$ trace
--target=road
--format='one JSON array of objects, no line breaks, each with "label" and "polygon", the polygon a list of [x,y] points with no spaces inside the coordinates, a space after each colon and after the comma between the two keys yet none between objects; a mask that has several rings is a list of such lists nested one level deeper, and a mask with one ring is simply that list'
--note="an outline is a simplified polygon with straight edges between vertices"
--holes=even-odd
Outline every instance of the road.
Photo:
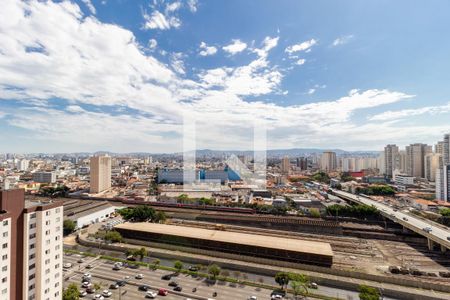
[{"label": "road", "polygon": [[[391,207],[382,203],[373,200],[366,197],[355,195],[350,193],[332,189],[333,194],[345,198],[353,200],[355,202],[374,206],[386,217],[397,223],[398,223],[415,232],[434,241],[450,250],[450,240],[446,239],[450,237],[450,230],[437,225],[431,221],[425,221],[417,217],[413,216],[401,211],[395,210]],[[431,232],[426,232],[422,229],[426,227],[431,228]]]},{"label": "road", "polygon": [[[153,271],[145,268],[135,269],[124,268],[119,271],[112,271],[112,262],[96,258],[88,257],[84,258],[84,263],[78,264],[77,262],[81,255],[66,255],[64,257],[64,263],[72,263],[73,266],[65,272],[65,286],[71,283],[76,283],[80,288],[82,273],[90,273],[93,277],[93,283],[98,283],[102,286],[102,290],[107,288],[112,282],[125,278],[125,276],[131,276],[128,284],[120,290],[127,293],[121,296],[120,300],[144,299],[145,293],[138,290],[138,285],[145,284],[158,288],[165,288],[170,291],[173,289],[168,286],[169,281],[162,280],[161,277],[172,272],[160,270]],[[227,300],[231,299],[242,300],[247,299],[251,296],[255,296],[259,299],[270,299],[271,290],[263,289],[241,285],[235,285],[224,282],[218,282],[214,285],[209,286],[202,278],[194,278],[187,275],[181,274],[173,279],[183,287],[183,292],[195,296],[195,295],[207,298],[211,298],[214,291],[219,294],[213,299],[222,300]],[[358,293],[355,292],[321,286],[313,292],[332,297],[337,297],[341,299],[358,299]],[[181,299],[187,298],[173,294],[170,294],[163,299],[177,300]],[[110,290],[114,293],[110,299],[119,299],[119,290]],[[144,279],[140,280],[134,279],[134,276],[139,273],[144,274]],[[89,263],[94,267],[90,269],[85,268]],[[191,292],[194,286],[198,290],[194,293]]]}]

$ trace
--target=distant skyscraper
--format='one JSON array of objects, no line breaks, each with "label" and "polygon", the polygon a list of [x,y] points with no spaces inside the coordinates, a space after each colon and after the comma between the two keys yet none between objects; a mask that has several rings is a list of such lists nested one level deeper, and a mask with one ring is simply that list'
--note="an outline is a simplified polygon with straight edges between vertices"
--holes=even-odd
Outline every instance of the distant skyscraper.
[{"label": "distant skyscraper", "polygon": [[329,171],[327,172],[334,171],[337,169],[337,162],[336,153],[334,152],[328,151],[324,151],[321,158],[321,170],[327,171]]},{"label": "distant skyscraper", "polygon": [[286,156],[282,158],[281,163],[281,172],[284,174],[289,174],[290,170],[290,161],[289,157]]},{"label": "distant skyscraper", "polygon": [[300,157],[296,159],[296,163],[297,167],[301,169],[302,170],[307,170],[308,168],[308,159],[305,157]]},{"label": "distant skyscraper", "polygon": [[108,189],[111,187],[111,157],[107,156],[94,156],[90,158],[90,193],[99,193]]},{"label": "distant skyscraper", "polygon": [[425,176],[424,165],[425,155],[432,152],[432,147],[425,144],[417,143],[406,147],[406,173],[411,176],[418,178],[424,178]]},{"label": "distant skyscraper", "polygon": [[399,151],[398,147],[394,144],[390,144],[384,147],[384,162],[385,166],[384,168],[385,174],[392,179],[394,170],[398,168],[397,161],[398,163],[398,155]]},{"label": "distant skyscraper", "polygon": [[442,163],[442,158],[441,154],[435,153],[430,153],[425,155],[424,163],[425,165],[424,166],[425,178],[430,181],[434,182],[435,181],[436,173],[439,168],[440,164],[441,161]]},{"label": "distant skyscraper", "polygon": [[450,162],[450,134],[445,134],[444,137],[442,149],[443,155],[443,164],[449,164]]},{"label": "distant skyscraper", "polygon": [[26,171],[29,167],[29,161],[26,159],[22,159],[18,161],[16,166],[17,170],[22,171]]},{"label": "distant skyscraper", "polygon": [[2,239],[0,269],[2,279],[0,283],[1,299],[25,300],[30,299],[62,299],[63,269],[63,244],[62,240],[63,226],[63,202],[48,202],[48,203],[25,201],[24,190],[16,189],[5,191],[0,191],[0,232]]},{"label": "distant skyscraper", "polygon": [[438,142],[436,146],[436,152],[441,153],[441,158],[438,169],[436,172],[436,199],[441,200],[450,201],[450,134],[445,134],[443,141]]},{"label": "distant skyscraper", "polygon": [[33,172],[33,177],[32,177],[34,182],[43,183],[55,183],[56,181],[56,173],[54,172],[35,172],[34,174]]}]

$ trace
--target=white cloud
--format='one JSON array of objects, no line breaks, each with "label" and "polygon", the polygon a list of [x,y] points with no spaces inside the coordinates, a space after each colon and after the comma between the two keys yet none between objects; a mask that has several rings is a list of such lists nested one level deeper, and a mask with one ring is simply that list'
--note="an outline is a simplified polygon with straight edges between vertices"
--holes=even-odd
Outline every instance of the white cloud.
[{"label": "white cloud", "polygon": [[171,56],[171,65],[174,70],[179,74],[184,75],[185,73],[185,68],[183,58],[184,57],[183,53],[177,52],[179,53],[173,53]]},{"label": "white cloud", "polygon": [[315,39],[314,39],[310,39],[312,40],[305,41],[301,43],[293,45],[290,46],[285,49],[285,53],[286,52],[290,54],[301,51],[310,51],[310,48],[318,43],[317,42]]},{"label": "white cloud", "polygon": [[307,61],[304,59],[298,59],[296,62],[297,65],[302,65]]},{"label": "white cloud", "polygon": [[208,45],[204,42],[201,42],[200,46],[200,50],[199,55],[204,56],[208,56],[213,55],[217,53],[217,48],[213,46],[206,46]]},{"label": "white cloud", "polygon": [[188,0],[187,3],[188,6],[190,11],[193,13],[195,13],[197,10],[198,1],[196,0]]},{"label": "white cloud", "polygon": [[156,39],[150,39],[148,42],[148,47],[151,51],[155,50],[158,44]]},{"label": "white cloud", "polygon": [[342,36],[337,38],[333,41],[332,46],[337,46],[345,44],[349,42],[354,36],[352,35],[345,35],[347,36]]},{"label": "white cloud", "polygon": [[166,13],[171,12],[177,11],[177,10],[181,8],[181,3],[177,1],[176,2],[170,3],[166,5]]},{"label": "white cloud", "polygon": [[[24,138],[33,141],[44,139],[41,150],[56,151],[58,145],[67,145],[66,151],[109,149],[115,151],[127,151],[172,152],[181,150],[182,117],[185,112],[198,120],[197,128],[204,129],[198,136],[198,147],[238,149],[252,148],[251,126],[256,120],[267,124],[269,147],[347,147],[352,144],[365,149],[373,149],[389,140],[405,141],[405,136],[428,139],[445,130],[450,130],[448,123],[440,126],[396,126],[391,122],[375,120],[362,124],[353,120],[354,115],[368,109],[406,100],[414,96],[396,91],[371,89],[363,91],[353,90],[343,97],[305,104],[281,105],[267,101],[272,94],[284,94],[281,84],[285,72],[268,61],[268,52],[278,44],[278,38],[266,37],[259,48],[251,50],[258,54],[255,59],[243,65],[202,70],[190,80],[184,79],[184,53],[174,53],[169,56],[170,67],[147,54],[131,32],[114,24],[106,24],[92,17],[85,17],[77,5],[69,2],[19,2],[7,1],[0,12],[0,99],[14,102],[19,108],[12,111],[1,121],[25,130]],[[53,99],[60,99],[57,103],[66,108],[55,108]],[[39,143],[29,142],[30,150]]]},{"label": "white cloud", "polygon": [[181,26],[181,21],[177,17],[171,16],[167,16],[156,10],[150,15],[146,14],[145,12],[143,16],[145,21],[144,28],[145,29],[155,29],[166,30],[172,28],[177,28]]},{"label": "white cloud", "polygon": [[316,89],[312,88],[308,90],[307,94],[311,95],[315,93]]},{"label": "white cloud", "polygon": [[425,107],[414,109],[407,109],[395,111],[387,111],[373,116],[368,119],[374,121],[392,121],[400,119],[408,118],[419,115],[428,114],[434,115],[448,113],[450,112],[450,102],[445,105],[439,106],[433,106]]},{"label": "white cloud", "polygon": [[94,6],[91,1],[92,0],[82,0],[82,1],[87,7],[91,13],[95,15],[96,14],[96,10]]},{"label": "white cloud", "polygon": [[247,44],[243,42],[238,39],[233,39],[231,44],[230,44],[221,48],[227,52],[231,55],[234,55],[245,50],[247,48]]}]

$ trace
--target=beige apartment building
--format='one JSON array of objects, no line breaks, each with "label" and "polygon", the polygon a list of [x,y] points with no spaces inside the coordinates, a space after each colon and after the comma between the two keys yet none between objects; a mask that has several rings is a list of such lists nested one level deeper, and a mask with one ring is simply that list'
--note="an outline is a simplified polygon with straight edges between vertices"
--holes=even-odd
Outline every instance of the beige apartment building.
[{"label": "beige apartment building", "polygon": [[90,158],[90,193],[99,193],[108,189],[111,188],[111,157],[107,156],[94,156]]},{"label": "beige apartment building", "polygon": [[0,256],[0,300],[10,299],[21,300],[50,300],[62,298],[63,278],[63,244],[62,240],[63,234],[63,203],[58,201],[39,202],[31,201],[25,201],[24,190],[19,189],[0,191],[0,233],[1,243]]}]

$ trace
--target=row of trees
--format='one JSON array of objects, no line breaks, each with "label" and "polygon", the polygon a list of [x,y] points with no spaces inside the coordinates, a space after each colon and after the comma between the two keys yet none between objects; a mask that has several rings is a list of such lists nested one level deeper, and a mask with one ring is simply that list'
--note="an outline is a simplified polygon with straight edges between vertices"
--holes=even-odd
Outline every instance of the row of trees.
[{"label": "row of trees", "polygon": [[122,217],[125,221],[144,222],[148,221],[155,222],[164,222],[166,219],[166,214],[162,211],[155,211],[151,206],[141,205],[136,207],[129,207],[118,210],[118,212]]},{"label": "row of trees", "polygon": [[370,185],[372,186],[364,187],[357,187],[355,191],[357,195],[358,194],[374,195],[381,196],[391,196],[395,195],[395,189],[390,186],[386,185]]},{"label": "row of trees", "polygon": [[380,212],[373,206],[365,205],[361,204],[349,206],[344,206],[335,204],[327,207],[327,213],[332,216],[354,217],[362,219],[378,217]]},{"label": "row of trees", "polygon": [[303,274],[292,273],[284,272],[278,272],[275,276],[275,282],[279,284],[282,290],[286,289],[290,283],[294,296],[296,297],[303,294],[304,295],[308,294],[308,288],[310,284],[310,282],[309,277]]}]

